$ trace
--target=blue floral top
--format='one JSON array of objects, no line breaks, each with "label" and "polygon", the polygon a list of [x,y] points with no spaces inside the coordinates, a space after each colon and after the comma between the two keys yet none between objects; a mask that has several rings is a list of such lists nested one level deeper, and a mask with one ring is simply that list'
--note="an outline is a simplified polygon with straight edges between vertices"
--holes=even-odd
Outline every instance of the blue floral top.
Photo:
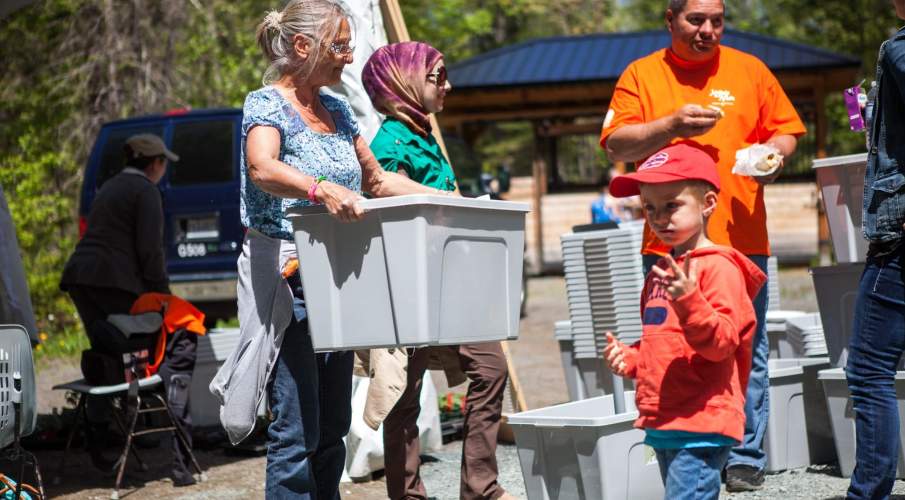
[{"label": "blue floral top", "polygon": [[281,140],[279,160],[311,176],[325,176],[327,181],[343,186],[355,192],[361,192],[361,168],[354,146],[354,138],[360,133],[349,103],[344,99],[325,94],[320,95],[321,102],[330,113],[335,123],[336,133],[321,133],[311,130],[290,103],[271,85],[252,92],[247,96],[243,109],[241,167],[241,196],[240,205],[241,221],[246,227],[253,228],[270,237],[288,240],[293,240],[291,224],[285,217],[286,209],[311,204],[307,199],[290,199],[278,197],[263,191],[250,180],[246,158],[246,141],[249,130],[258,125],[274,127],[280,132]]}]

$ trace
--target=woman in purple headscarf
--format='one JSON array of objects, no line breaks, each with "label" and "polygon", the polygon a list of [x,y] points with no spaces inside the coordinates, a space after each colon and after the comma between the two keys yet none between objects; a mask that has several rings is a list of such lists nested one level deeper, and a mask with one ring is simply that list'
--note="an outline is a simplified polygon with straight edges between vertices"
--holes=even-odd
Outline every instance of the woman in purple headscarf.
[{"label": "woman in purple headscarf", "polygon": [[[406,388],[383,422],[386,479],[388,495],[391,499],[427,499],[427,494],[419,474],[419,431],[417,426],[423,377],[432,359],[451,360],[459,376],[459,381],[450,380],[450,386],[460,381],[462,372],[469,378],[469,385],[466,399],[460,493],[461,499],[513,499],[497,482],[496,445],[502,407],[502,400],[508,374],[506,360],[499,342],[470,345],[409,349],[405,374]],[[443,110],[445,96],[451,89],[442,54],[430,45],[420,42],[406,42],[388,45],[375,51],[362,70],[362,81],[376,109],[387,116],[371,145],[374,155],[385,170],[407,175],[413,180],[441,191],[454,192],[458,190],[454,173],[433,135],[429,115]],[[455,376],[445,362],[448,380]]]}]

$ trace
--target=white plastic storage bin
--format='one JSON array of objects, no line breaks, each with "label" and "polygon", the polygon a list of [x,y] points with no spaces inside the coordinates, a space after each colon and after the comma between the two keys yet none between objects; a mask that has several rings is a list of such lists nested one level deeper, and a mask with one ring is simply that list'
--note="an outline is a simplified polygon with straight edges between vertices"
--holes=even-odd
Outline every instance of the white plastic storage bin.
[{"label": "white plastic storage bin", "polygon": [[805,416],[808,438],[808,445],[811,464],[824,464],[833,462],[837,460],[833,433],[823,385],[818,379],[818,372],[831,367],[828,357],[813,357],[794,360],[803,369],[804,375],[803,383]]},{"label": "white plastic storage bin", "polygon": [[831,266],[810,268],[818,304],[827,349],[831,364],[835,367],[844,367],[847,359],[847,349],[853,326],[854,312],[861,275],[864,267],[864,263],[848,263]]},{"label": "white plastic storage bin", "polygon": [[661,499],[664,493],[657,460],[653,449],[643,444],[645,435],[642,430],[633,428],[633,422],[639,416],[634,406],[634,392],[625,392],[627,413],[615,414],[612,396],[604,396],[516,414],[509,417],[509,422],[514,432],[528,500],[566,499],[598,500]]},{"label": "white plastic storage bin", "polygon": [[572,340],[566,340],[560,339],[558,341],[560,352],[560,356],[570,401],[577,401],[585,398],[584,384],[581,378],[578,365],[578,360],[574,358]]},{"label": "white plastic storage bin", "polygon": [[868,243],[861,234],[862,216],[863,184],[867,158],[867,153],[859,154],[814,160],[813,165],[824,204],[834,250],[837,262],[862,262],[866,260]]},{"label": "white plastic storage bin", "polygon": [[787,333],[787,322],[789,319],[806,315],[806,313],[799,311],[789,311],[774,309],[767,311],[766,318],[766,327],[769,344],[769,359],[787,359],[796,357],[792,345],[789,341]]},{"label": "white plastic storage bin", "polygon": [[212,329],[206,335],[198,337],[195,366],[190,387],[190,409],[193,426],[197,428],[210,427],[220,427],[219,411],[220,407],[219,403],[210,392],[209,386],[217,371],[238,344],[239,328],[230,328],[228,329]]},{"label": "white plastic storage bin", "polygon": [[816,463],[826,463],[834,460],[832,434],[827,425],[828,416],[822,392],[816,382],[817,370],[829,367],[828,358],[807,358],[803,359],[782,359],[769,361],[769,395],[770,411],[764,445],[767,458],[767,472],[774,472],[803,467]]},{"label": "white plastic storage bin", "polygon": [[395,346],[443,345],[517,339],[523,264],[525,216],[529,209],[526,203],[425,195],[409,195],[361,201],[360,205],[367,213],[360,222],[344,224],[328,214],[322,205],[290,210],[289,217],[293,224],[314,349],[322,351]]},{"label": "white plastic storage bin", "polygon": [[770,408],[768,426],[764,441],[764,449],[767,456],[767,472],[773,472],[806,466],[809,462],[803,400],[803,369],[799,366],[782,366],[775,362],[785,360],[769,360],[769,398]]},{"label": "white plastic storage bin", "polygon": [[[850,478],[855,466],[856,439],[855,434],[855,416],[845,374],[843,368],[835,368],[820,371],[817,376],[823,385],[826,396],[841,475]],[[905,372],[901,371],[896,373],[895,382],[900,429],[905,429],[905,382]],[[899,480],[905,478],[905,457],[902,452],[905,447],[905,432],[900,431],[899,436],[898,466],[896,475]]]}]

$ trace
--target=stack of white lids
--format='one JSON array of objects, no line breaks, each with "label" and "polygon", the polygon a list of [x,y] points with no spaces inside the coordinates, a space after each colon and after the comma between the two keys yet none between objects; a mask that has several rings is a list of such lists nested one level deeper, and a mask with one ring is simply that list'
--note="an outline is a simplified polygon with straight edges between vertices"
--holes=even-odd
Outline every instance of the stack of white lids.
[{"label": "stack of white lids", "polygon": [[787,337],[789,342],[798,355],[806,357],[820,357],[828,355],[827,346],[819,313],[812,313],[797,317],[787,318]]},{"label": "stack of white lids", "polygon": [[778,262],[777,257],[773,256],[768,258],[767,264],[767,269],[768,281],[767,285],[768,289],[768,310],[779,310],[781,307],[780,288],[779,279]]},{"label": "stack of white lids", "polygon": [[640,339],[642,329],[640,314],[640,294],[643,283],[640,252],[643,224],[631,223],[617,229],[568,234],[561,237],[567,290],[570,312],[573,347],[576,358],[598,357],[606,343],[606,332],[610,331],[625,343],[632,343]]}]

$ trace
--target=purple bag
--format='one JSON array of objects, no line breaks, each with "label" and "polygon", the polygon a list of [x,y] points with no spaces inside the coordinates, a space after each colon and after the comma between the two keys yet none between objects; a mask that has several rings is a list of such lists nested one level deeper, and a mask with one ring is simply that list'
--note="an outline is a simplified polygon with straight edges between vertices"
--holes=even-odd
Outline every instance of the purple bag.
[{"label": "purple bag", "polygon": [[861,109],[861,103],[863,92],[859,84],[853,87],[845,89],[843,92],[846,106],[850,123],[850,128],[852,131],[859,132],[865,130],[865,124]]}]

